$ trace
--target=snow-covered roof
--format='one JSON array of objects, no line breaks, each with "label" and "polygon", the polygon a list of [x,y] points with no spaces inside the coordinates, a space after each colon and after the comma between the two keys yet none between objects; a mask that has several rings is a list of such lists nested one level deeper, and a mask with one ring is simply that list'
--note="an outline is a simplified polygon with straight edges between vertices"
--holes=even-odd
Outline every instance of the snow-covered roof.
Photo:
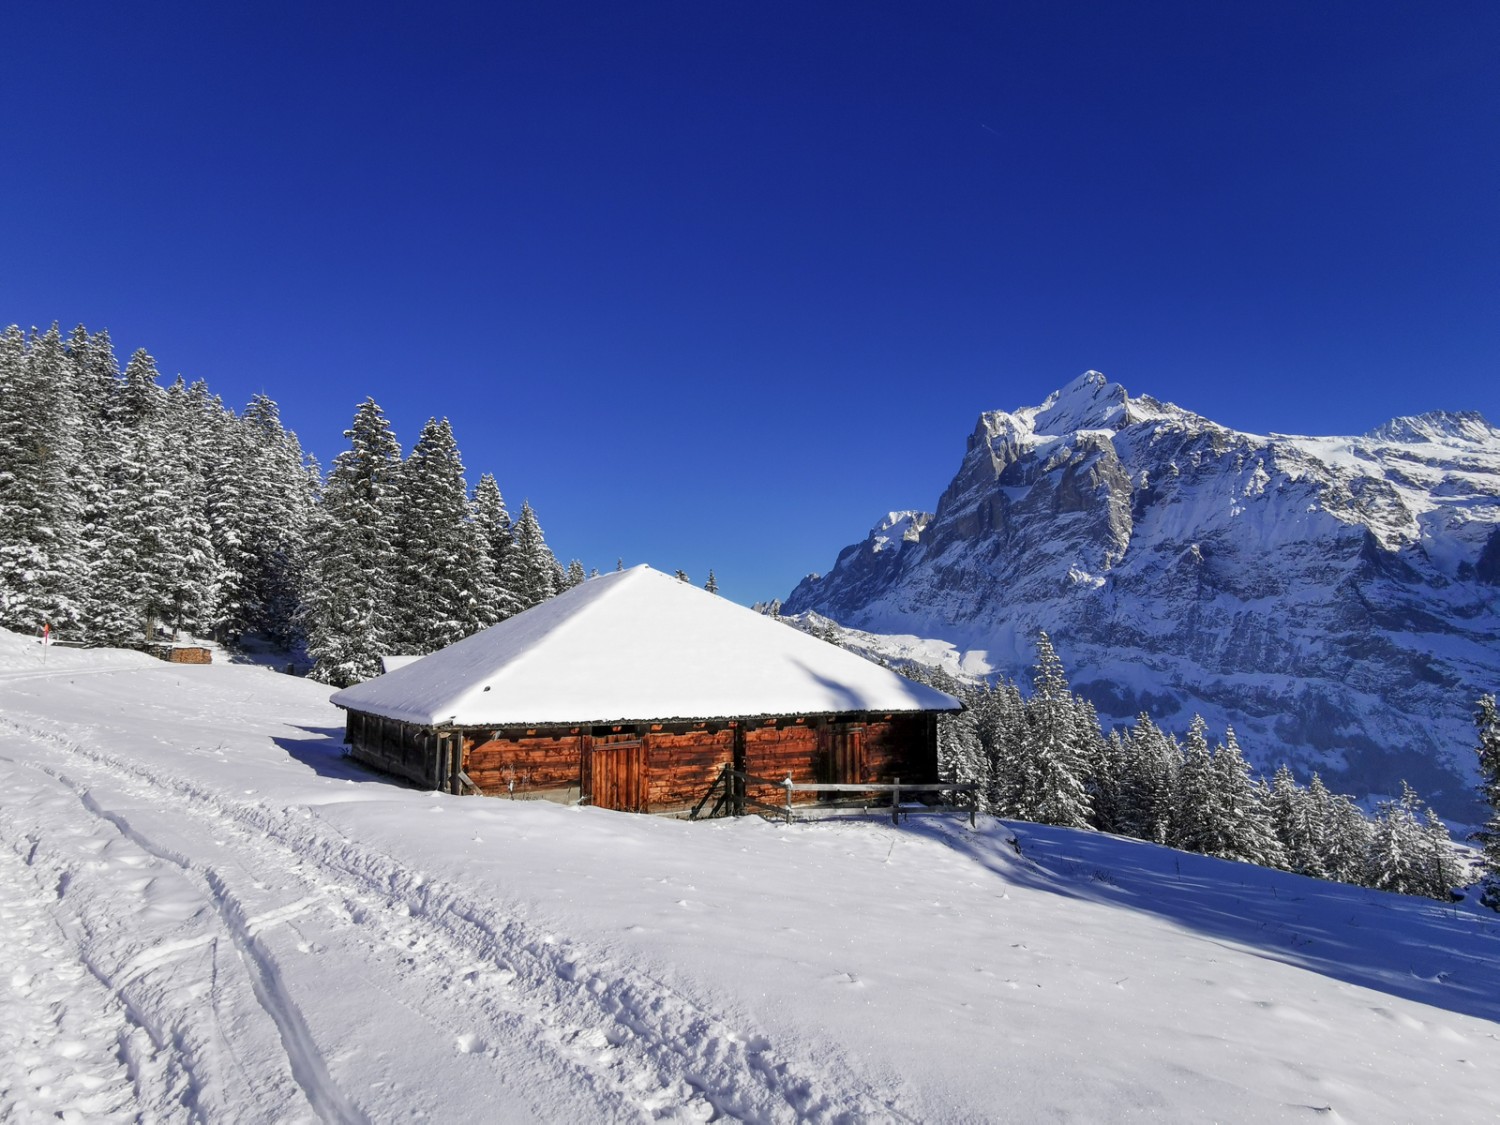
[{"label": "snow-covered roof", "polygon": [[958,710],[958,699],[645,565],[589,580],[525,612],[408,665],[334,694],[330,700],[340,707],[422,725],[496,726],[718,719],[761,716]]}]

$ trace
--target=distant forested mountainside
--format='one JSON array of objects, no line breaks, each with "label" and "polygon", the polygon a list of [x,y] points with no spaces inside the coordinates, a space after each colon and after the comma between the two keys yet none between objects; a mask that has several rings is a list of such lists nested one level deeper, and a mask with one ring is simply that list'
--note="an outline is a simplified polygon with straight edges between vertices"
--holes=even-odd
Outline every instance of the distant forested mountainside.
[{"label": "distant forested mountainside", "polygon": [[108,333],[79,327],[65,336],[55,324],[44,332],[11,326],[0,335],[0,625],[88,645],[139,646],[179,630],[231,641],[256,633],[287,650],[306,649],[314,676],[341,686],[377,674],[384,653],[426,653],[536,603],[584,578],[581,563],[559,566],[528,503],[513,522],[493,475],[484,475],[471,495],[449,422],[431,419],[406,458],[376,402],[361,403],[326,480],[267,396],[258,395],[238,414],[199,381],[161,387],[155,360],[142,348],[120,370]]},{"label": "distant forested mountainside", "polygon": [[1030,638],[1046,629],[1074,673],[1074,684],[1108,723],[1126,723],[1142,712],[1179,731],[1196,712],[1217,729],[1233,724],[1267,769],[1286,759],[1304,779],[1319,770],[1357,793],[1395,795],[1408,780],[1450,816],[1474,818],[1471,710],[1475,699],[1500,684],[1500,431],[1474,413],[1433,413],[1391,421],[1364,436],[1325,438],[1239,433],[1172,404],[1136,396],[1090,371],[1037,406],[982,414],[959,469],[933,512],[893,511],[863,542],[845,548],[828,574],[809,576],[785,601],[788,615],[813,611],[855,630],[947,641],[965,668],[1021,677],[1030,661]]}]

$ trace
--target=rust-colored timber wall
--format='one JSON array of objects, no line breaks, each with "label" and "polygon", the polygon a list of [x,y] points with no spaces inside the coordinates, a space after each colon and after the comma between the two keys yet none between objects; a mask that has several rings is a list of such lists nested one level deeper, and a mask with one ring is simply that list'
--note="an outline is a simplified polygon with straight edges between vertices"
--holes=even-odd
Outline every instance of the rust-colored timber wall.
[{"label": "rust-colored timber wall", "polygon": [[[630,802],[644,798],[644,812],[686,811],[701,798],[725,766],[734,766],[753,776],[776,782],[788,775],[801,782],[889,781],[894,776],[913,783],[937,781],[934,718],[926,715],[817,718],[583,727],[486,729],[463,731],[462,770],[482,795],[572,800],[594,795],[590,767],[592,751],[607,752],[624,740],[644,750],[644,788]],[[449,783],[448,738],[435,730],[349,711],[347,740],[357,760],[423,785],[445,789]],[[786,792],[778,786],[749,786],[745,795],[767,804],[784,805]],[[819,794],[795,794],[796,803],[816,802]],[[736,762],[736,741],[744,748]]]},{"label": "rust-colored timber wall", "polygon": [[435,788],[443,786],[448,781],[440,735],[432,729],[350,710],[346,719],[346,742],[350,745],[352,758],[381,771],[405,778],[418,784]]},{"label": "rust-colored timber wall", "polygon": [[724,766],[733,764],[734,729],[727,725],[711,730],[707,724],[695,724],[689,727],[652,725],[643,735],[647,756],[647,798],[652,811],[663,811],[693,806],[712,784]]},{"label": "rust-colored timber wall", "polygon": [[492,796],[536,797],[544,796],[554,799],[576,799],[580,792],[582,737],[586,732],[574,727],[465,732],[464,771],[482,794]]},{"label": "rust-colored timber wall", "polygon": [[[827,753],[827,723],[809,722],[798,724],[793,720],[783,723],[751,722],[745,731],[744,770],[749,775],[775,781],[791,775],[794,781],[813,781],[821,779],[822,763]],[[745,794],[748,798],[768,804],[783,805],[786,799],[785,790],[778,787],[749,784]],[[804,803],[817,800],[816,794],[795,794],[793,802]]]}]

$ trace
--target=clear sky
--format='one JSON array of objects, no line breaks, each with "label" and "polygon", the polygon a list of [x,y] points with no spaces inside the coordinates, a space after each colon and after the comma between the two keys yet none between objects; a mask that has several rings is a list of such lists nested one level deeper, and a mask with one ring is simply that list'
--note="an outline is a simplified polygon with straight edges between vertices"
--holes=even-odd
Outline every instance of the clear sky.
[{"label": "clear sky", "polygon": [[263,390],[326,466],[360,399],[373,394],[408,448],[428,415],[450,416],[473,480],[493,470],[513,510],[529,496],[558,555],[609,570],[617,559],[719,577],[724,594],[745,601],[784,595],[805,571],[824,570],[887,509],[935,505],[980,410],[1031,405],[1087,368],[1244,430],[1351,434],[1423,409],[1477,409],[1500,422],[1500,3],[808,3],[188,4],[18,2],[1,12],[0,324],[108,327],[121,359],[145,345],[168,377],[201,378],[234,407]]}]

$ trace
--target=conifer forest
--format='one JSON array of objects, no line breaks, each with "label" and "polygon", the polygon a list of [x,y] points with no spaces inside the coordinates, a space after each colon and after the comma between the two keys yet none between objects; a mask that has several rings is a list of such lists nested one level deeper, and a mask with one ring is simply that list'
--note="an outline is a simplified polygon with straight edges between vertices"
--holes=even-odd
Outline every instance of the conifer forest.
[{"label": "conifer forest", "polygon": [[[1195,717],[1181,741],[1142,713],[1130,729],[1103,731],[1093,704],[1070,690],[1063,665],[1045,631],[1037,637],[1037,662],[1029,697],[1012,682],[971,684],[934,669],[907,667],[903,671],[962,699],[967,710],[939,718],[940,772],[956,781],[976,783],[980,810],[1000,817],[1074,828],[1095,829],[1189,851],[1382,890],[1448,900],[1455,888],[1471,881],[1443,822],[1408,785],[1397,798],[1378,802],[1371,817],[1353,799],[1330,791],[1316,773],[1302,786],[1283,764],[1270,781],[1253,777],[1232,728],[1212,747],[1204,719]],[[1492,697],[1484,697],[1477,717],[1482,762],[1489,747],[1491,776],[1500,773],[1500,729]],[[1488,848],[1500,841],[1500,827],[1493,821],[1483,841]]]},{"label": "conifer forest", "polygon": [[275,401],[259,394],[238,414],[199,381],[161,386],[156,363],[146,349],[137,350],[120,369],[107,331],[62,333],[56,324],[44,331],[8,327],[0,337],[0,592],[0,626],[30,634],[47,627],[58,641],[89,646],[140,647],[183,633],[234,643],[254,633],[287,652],[306,651],[312,677],[340,687],[379,674],[381,655],[428,653],[552,596],[584,578],[582,565],[560,566],[529,503],[512,518],[493,475],[483,474],[471,493],[449,421],[430,419],[405,458],[390,424],[372,398],[359,405],[327,477],[281,421]]}]

